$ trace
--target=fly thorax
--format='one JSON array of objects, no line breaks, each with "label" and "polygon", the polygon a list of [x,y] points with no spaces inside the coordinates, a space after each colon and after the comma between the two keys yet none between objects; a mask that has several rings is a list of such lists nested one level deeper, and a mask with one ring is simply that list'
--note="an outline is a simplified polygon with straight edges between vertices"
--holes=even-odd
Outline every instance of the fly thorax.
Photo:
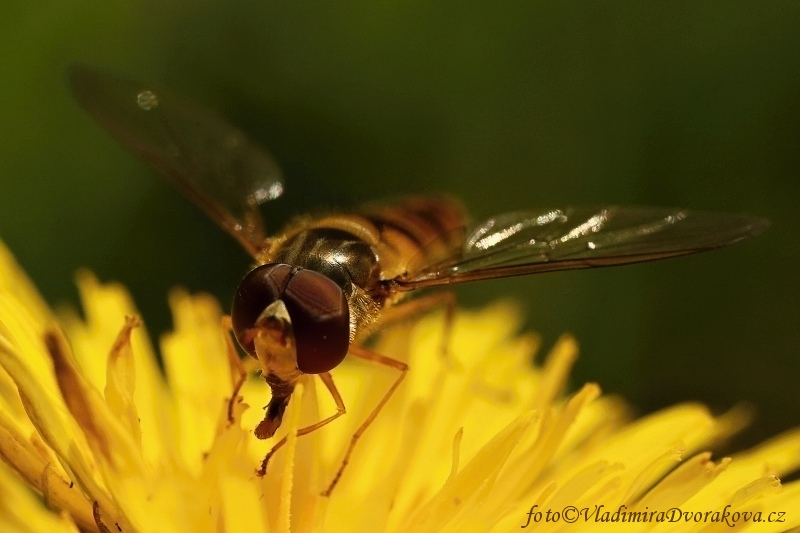
[{"label": "fly thorax", "polygon": [[275,256],[274,261],[288,264],[316,271],[328,277],[348,293],[354,285],[370,293],[380,285],[380,268],[375,250],[368,243],[345,231],[327,228],[314,228],[299,233],[287,240]]}]

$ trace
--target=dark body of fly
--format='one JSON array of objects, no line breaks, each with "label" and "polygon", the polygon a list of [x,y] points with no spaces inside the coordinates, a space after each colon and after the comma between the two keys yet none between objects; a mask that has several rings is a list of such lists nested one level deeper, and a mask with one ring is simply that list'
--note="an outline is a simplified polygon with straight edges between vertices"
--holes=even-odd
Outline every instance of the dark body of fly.
[{"label": "dark body of fly", "polygon": [[300,218],[283,231],[280,238],[258,258],[261,263],[282,263],[319,272],[336,283],[344,292],[350,311],[350,343],[368,334],[384,305],[395,303],[404,293],[391,290],[393,281],[400,276],[414,274],[421,266],[431,264],[450,256],[462,245],[466,222],[464,211],[458,203],[447,198],[425,197],[409,197],[387,206],[379,206],[354,214],[334,215],[317,219]]}]

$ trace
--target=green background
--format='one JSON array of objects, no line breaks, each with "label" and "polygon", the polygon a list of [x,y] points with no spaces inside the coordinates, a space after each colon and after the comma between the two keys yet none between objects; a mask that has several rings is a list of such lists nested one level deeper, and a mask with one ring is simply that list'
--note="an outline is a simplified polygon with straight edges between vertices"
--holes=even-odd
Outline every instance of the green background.
[{"label": "green background", "polygon": [[550,344],[561,331],[572,331],[583,345],[573,382],[598,381],[606,391],[622,393],[643,412],[685,400],[700,400],[719,410],[745,400],[758,407],[758,419],[745,442],[800,423],[798,348],[800,137],[800,2],[677,1],[673,2],[264,2],[82,2],[64,1],[7,3],[0,25],[0,233],[51,303],[75,299],[73,273],[82,265],[129,286],[151,328],[158,332],[170,327],[165,293],[176,284],[210,292],[227,303],[249,262],[235,243],[94,125],[71,100],[64,83],[64,69],[75,59],[162,84],[222,112],[273,151],[287,175],[287,194],[264,209],[269,228],[277,229],[293,214],[328,206],[346,206],[405,193],[448,191],[462,198],[476,218],[527,207],[573,204],[645,204],[752,213],[771,218],[774,226],[759,239],[722,251],[660,263],[487,282],[458,289],[460,301],[472,305],[511,295],[524,303],[529,323]]}]

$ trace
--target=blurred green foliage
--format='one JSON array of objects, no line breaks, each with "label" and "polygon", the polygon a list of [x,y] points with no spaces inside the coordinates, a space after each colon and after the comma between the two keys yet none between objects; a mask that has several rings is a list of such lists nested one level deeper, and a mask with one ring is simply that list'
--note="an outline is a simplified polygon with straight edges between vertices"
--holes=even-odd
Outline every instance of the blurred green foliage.
[{"label": "blurred green foliage", "polygon": [[800,404],[794,400],[798,377],[800,138],[800,3],[787,0],[768,2],[380,2],[146,1],[132,4],[85,1],[11,2],[0,21],[0,119],[0,234],[52,304],[76,299],[72,276],[79,266],[128,285],[153,332],[170,328],[165,294],[174,285],[211,292],[226,305],[249,261],[228,237],[98,129],[71,100],[63,80],[66,67],[75,59],[157,82],[222,112],[273,151],[287,175],[288,194],[264,209],[269,226],[276,229],[294,213],[413,192],[448,191],[461,197],[477,217],[532,206],[612,203],[666,205],[758,214],[772,219],[773,227],[758,240],[710,254],[653,264],[489,282],[459,289],[459,299],[470,306],[508,295],[525,304],[529,327],[542,332],[546,347],[563,331],[573,332],[583,345],[574,381],[597,380],[606,390],[623,394],[644,412],[679,401],[700,400],[720,410],[748,400],[760,411],[751,439],[800,423]]}]

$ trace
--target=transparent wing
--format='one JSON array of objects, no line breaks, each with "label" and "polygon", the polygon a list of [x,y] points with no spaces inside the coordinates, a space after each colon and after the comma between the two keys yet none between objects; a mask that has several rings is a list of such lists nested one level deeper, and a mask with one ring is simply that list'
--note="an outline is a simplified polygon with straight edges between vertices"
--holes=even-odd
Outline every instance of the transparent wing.
[{"label": "transparent wing", "polygon": [[607,206],[594,208],[574,207],[508,213],[491,218],[477,225],[467,236],[463,247],[454,257],[426,268],[407,279],[397,279],[398,289],[404,290],[484,279],[553,271],[618,265],[672,257],[705,251],[732,244],[760,233],[770,224],[767,220],[746,215],[691,211],[668,208]]},{"label": "transparent wing", "polygon": [[119,78],[86,66],[76,65],[69,70],[70,86],[75,98],[86,111],[123,146],[158,170],[174,185],[238,240],[253,255],[262,246],[265,237],[258,205],[279,196],[283,190],[281,172],[271,156],[248,139],[245,134],[209,109],[198,106],[168,92],[136,81]]}]

